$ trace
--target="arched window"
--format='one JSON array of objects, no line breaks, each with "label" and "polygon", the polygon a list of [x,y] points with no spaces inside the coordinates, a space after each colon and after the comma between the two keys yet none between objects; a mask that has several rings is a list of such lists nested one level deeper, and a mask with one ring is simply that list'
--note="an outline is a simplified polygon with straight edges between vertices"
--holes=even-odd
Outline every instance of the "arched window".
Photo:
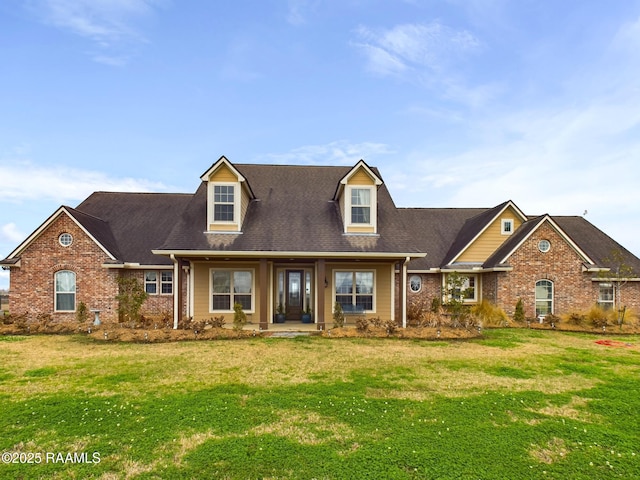
[{"label": "arched window", "polygon": [[62,270],[55,273],[55,311],[75,311],[76,283],[76,275],[74,272],[66,270]]},{"label": "arched window", "polygon": [[535,283],[535,288],[536,317],[541,315],[545,316],[553,313],[553,282],[549,280],[540,280]]}]

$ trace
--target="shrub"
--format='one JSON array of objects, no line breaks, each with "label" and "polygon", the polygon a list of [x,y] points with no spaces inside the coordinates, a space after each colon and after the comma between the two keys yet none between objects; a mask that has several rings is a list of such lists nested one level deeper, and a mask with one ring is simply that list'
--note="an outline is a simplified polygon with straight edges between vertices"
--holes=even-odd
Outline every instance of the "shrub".
[{"label": "shrub", "polygon": [[79,302],[76,313],[76,318],[79,323],[83,323],[87,321],[88,317],[88,310],[86,304],[83,302]]},{"label": "shrub", "polygon": [[407,305],[407,320],[409,325],[416,326],[421,326],[424,322],[425,318],[429,313],[426,307],[426,300],[420,300],[412,302]]},{"label": "shrub", "polygon": [[388,320],[384,322],[383,323],[384,328],[385,326],[387,332],[389,335],[393,334],[398,330],[399,326],[394,320]]},{"label": "shrub", "polygon": [[344,321],[345,319],[343,310],[340,303],[336,302],[334,305],[333,318],[333,327],[336,328],[340,328],[344,326]]},{"label": "shrub", "polygon": [[241,331],[247,322],[246,312],[244,312],[241,304],[236,302],[234,305],[234,309],[233,328],[236,331]]},{"label": "shrub", "polygon": [[545,317],[545,323],[546,321],[549,325],[554,326],[560,323],[561,321],[561,317],[558,316],[553,314],[550,314]]},{"label": "shrub", "polygon": [[137,322],[140,318],[140,311],[143,304],[148,296],[142,284],[136,278],[130,277],[118,277],[119,294],[115,297],[119,301],[117,310],[120,322],[130,321]]},{"label": "shrub", "polygon": [[566,317],[566,322],[572,325],[579,326],[583,326],[587,321],[587,315],[577,312],[570,312]]},{"label": "shrub", "polygon": [[222,314],[221,316],[217,317],[213,317],[208,323],[210,323],[213,327],[214,328],[223,328],[225,324],[224,317]]},{"label": "shrub", "polygon": [[604,327],[609,324],[609,317],[611,314],[602,308],[598,306],[593,306],[589,311],[586,316],[588,321],[592,326],[596,328],[600,328]]},{"label": "shrub", "polygon": [[471,314],[481,321],[484,326],[498,326],[503,327],[509,325],[509,319],[505,311],[486,300],[481,300],[483,301],[471,308]]},{"label": "shrub", "polygon": [[368,331],[369,327],[369,320],[365,317],[358,317],[355,322],[356,328],[356,330],[360,332],[364,332]]},{"label": "shrub", "polygon": [[431,300],[431,304],[430,309],[431,313],[437,314],[441,312],[440,311],[442,304],[441,299],[435,297]]},{"label": "shrub", "polygon": [[520,298],[516,304],[515,309],[515,311],[513,317],[514,322],[519,323],[523,323],[525,320],[525,316],[523,302],[521,298]]}]

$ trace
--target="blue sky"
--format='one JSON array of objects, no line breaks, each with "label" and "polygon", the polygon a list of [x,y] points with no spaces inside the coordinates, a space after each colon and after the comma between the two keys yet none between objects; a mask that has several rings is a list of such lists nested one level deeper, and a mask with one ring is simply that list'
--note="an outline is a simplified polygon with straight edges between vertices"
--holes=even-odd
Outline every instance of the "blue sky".
[{"label": "blue sky", "polygon": [[[0,3],[0,257],[4,257],[61,205],[75,206],[95,190],[194,192],[201,174],[222,154],[237,163],[354,164],[361,158],[379,168],[398,206],[451,207],[491,207],[511,198],[526,214],[582,215],[640,256],[640,1],[603,2],[598,0],[273,0],[228,2],[197,0],[10,0]],[[0,288],[8,288],[8,272],[0,271]]]}]

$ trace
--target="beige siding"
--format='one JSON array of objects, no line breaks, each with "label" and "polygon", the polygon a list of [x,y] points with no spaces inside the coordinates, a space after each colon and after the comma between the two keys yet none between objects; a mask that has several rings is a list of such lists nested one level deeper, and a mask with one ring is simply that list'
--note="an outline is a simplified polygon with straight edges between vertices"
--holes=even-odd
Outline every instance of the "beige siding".
[{"label": "beige siding", "polygon": [[513,220],[513,231],[520,227],[522,223],[513,209],[508,208],[468,247],[457,260],[460,262],[483,262],[496,251],[495,250],[510,236],[501,234],[501,224],[503,219],[509,219]]},{"label": "beige siding", "polygon": [[[240,215],[239,222],[229,223],[215,223],[209,224],[209,231],[237,231],[241,230],[241,226],[248,206],[249,200],[248,195],[244,188],[238,182],[238,178],[228,166],[222,163],[209,177],[209,182],[214,183],[234,183],[239,186],[240,210]],[[210,197],[207,201],[212,201]]]},{"label": "beige siding", "polygon": [[372,226],[348,226],[347,228],[347,232],[350,233],[375,233],[375,228]]},{"label": "beige siding", "polygon": [[[365,314],[367,318],[378,317],[384,320],[393,318],[392,306],[393,304],[392,297],[394,293],[394,285],[392,285],[392,273],[395,264],[391,263],[380,264],[366,263],[358,262],[356,263],[327,263],[326,268],[326,274],[328,286],[325,290],[325,321],[329,329],[333,324],[333,308],[335,301],[335,289],[334,285],[335,271],[374,271],[374,292],[375,312]],[[355,321],[356,315],[347,315],[346,322],[351,324]]]},{"label": "beige siding", "polygon": [[348,185],[374,185],[374,181],[369,175],[364,168],[361,168],[350,177],[348,181]]},{"label": "beige siding", "polygon": [[250,202],[250,198],[248,193],[245,188],[241,188],[241,213],[240,224],[242,225]]},{"label": "beige siding", "polygon": [[219,168],[218,168],[210,175],[209,180],[211,182],[237,182],[238,180],[237,176],[224,164],[221,164]]},{"label": "beige siding", "polygon": [[193,316],[194,320],[204,320],[216,316],[224,315],[226,324],[231,324],[233,320],[233,312],[213,313],[210,310],[210,281],[211,269],[249,270],[253,270],[254,293],[253,291],[254,313],[247,313],[247,318],[249,322],[258,322],[260,305],[259,291],[261,287],[258,283],[259,269],[259,262],[194,262],[193,266],[194,286],[194,307]]}]

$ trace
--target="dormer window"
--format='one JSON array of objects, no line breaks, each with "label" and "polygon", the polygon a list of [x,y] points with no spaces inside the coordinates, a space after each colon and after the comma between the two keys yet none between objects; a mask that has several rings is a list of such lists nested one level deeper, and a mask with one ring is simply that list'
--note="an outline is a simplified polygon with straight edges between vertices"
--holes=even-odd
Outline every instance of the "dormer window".
[{"label": "dormer window", "polygon": [[212,233],[229,233],[233,234],[242,232],[242,226],[249,204],[255,197],[245,177],[223,156],[208,170],[199,178],[207,184],[207,204],[206,231]]},{"label": "dormer window", "polygon": [[234,222],[235,198],[235,185],[214,185],[214,222]]},{"label": "dormer window", "polygon": [[382,184],[382,179],[361,159],[339,182],[333,199],[338,201],[344,228],[345,235],[377,235],[377,197],[378,189]]},{"label": "dormer window", "polygon": [[371,188],[351,188],[351,224],[364,224],[369,225],[371,222]]}]

